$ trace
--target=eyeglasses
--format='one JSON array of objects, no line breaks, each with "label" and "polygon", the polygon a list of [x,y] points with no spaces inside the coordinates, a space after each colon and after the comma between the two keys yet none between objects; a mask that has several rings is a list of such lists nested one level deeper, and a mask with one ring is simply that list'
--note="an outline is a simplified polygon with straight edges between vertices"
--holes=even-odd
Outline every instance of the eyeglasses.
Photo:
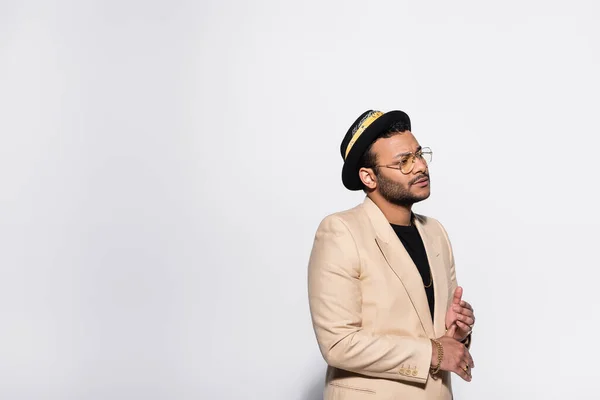
[{"label": "eyeglasses", "polygon": [[402,155],[402,157],[398,163],[391,164],[387,165],[377,165],[374,167],[383,167],[396,169],[400,170],[404,174],[409,174],[414,168],[415,163],[417,158],[422,159],[426,165],[432,162],[432,150],[427,147],[421,149],[415,153],[410,152]]}]

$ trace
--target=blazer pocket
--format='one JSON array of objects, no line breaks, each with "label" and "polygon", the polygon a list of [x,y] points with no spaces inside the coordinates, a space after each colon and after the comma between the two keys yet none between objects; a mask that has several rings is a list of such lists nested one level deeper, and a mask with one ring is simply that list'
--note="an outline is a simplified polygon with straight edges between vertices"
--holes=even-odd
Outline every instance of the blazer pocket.
[{"label": "blazer pocket", "polygon": [[360,393],[375,395],[376,393],[374,390],[365,388],[361,388],[338,383],[336,382],[330,382],[328,385],[332,386],[333,388],[340,389],[344,390],[344,389]]}]

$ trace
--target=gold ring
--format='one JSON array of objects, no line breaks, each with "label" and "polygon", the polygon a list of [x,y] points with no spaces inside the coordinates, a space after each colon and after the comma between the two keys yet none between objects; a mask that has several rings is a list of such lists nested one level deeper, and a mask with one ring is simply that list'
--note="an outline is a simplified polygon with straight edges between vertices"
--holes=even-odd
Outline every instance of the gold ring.
[{"label": "gold ring", "polygon": [[467,365],[463,368],[462,369],[467,373],[468,373],[469,367],[469,365]]}]

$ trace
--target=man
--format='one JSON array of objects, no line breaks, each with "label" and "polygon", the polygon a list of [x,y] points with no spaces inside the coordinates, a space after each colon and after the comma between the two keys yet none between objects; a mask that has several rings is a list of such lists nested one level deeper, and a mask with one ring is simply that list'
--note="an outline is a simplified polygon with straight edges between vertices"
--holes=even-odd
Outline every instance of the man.
[{"label": "man", "polygon": [[314,328],[321,352],[328,365],[324,400],[393,399],[452,399],[450,371],[470,382],[473,360],[469,351],[471,332],[475,319],[471,305],[462,300],[462,288],[457,286],[453,254],[446,232],[438,220],[412,213],[412,205],[430,197],[430,183],[428,165],[433,154],[430,149],[421,147],[412,133],[409,116],[401,111],[382,112],[370,110],[364,113],[351,125],[340,146],[343,159],[342,182],[350,190],[365,190],[366,197],[363,203],[352,209],[331,215],[324,219],[317,230],[308,268],[308,284],[310,308]]}]

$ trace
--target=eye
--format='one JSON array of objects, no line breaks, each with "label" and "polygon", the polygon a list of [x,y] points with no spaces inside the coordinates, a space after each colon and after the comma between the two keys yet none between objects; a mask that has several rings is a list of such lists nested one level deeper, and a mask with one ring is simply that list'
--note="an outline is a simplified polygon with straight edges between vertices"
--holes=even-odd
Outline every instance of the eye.
[{"label": "eye", "polygon": [[403,157],[400,162],[400,166],[401,165],[403,166],[408,164],[410,160],[410,157]]}]

